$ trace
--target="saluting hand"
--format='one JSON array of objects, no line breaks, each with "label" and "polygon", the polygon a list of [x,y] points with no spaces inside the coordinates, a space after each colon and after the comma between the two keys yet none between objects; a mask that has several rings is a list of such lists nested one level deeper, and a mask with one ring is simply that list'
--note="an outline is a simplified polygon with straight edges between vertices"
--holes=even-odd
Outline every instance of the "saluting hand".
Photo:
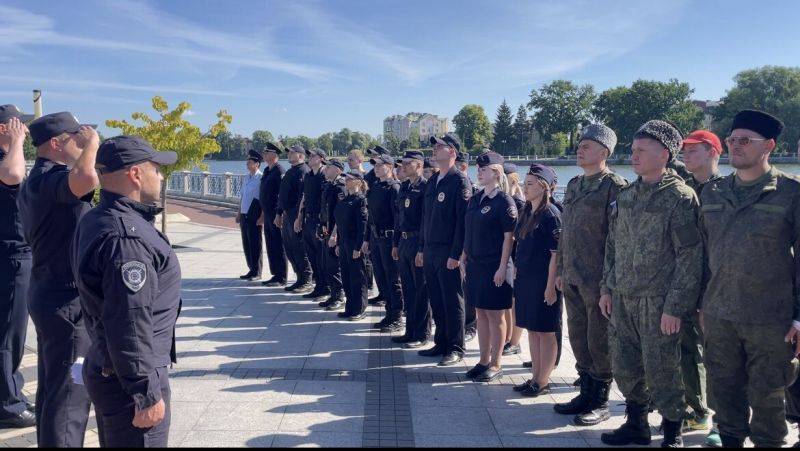
[{"label": "saluting hand", "polygon": [[661,320],[661,330],[663,334],[668,335],[676,334],[680,331],[681,323],[681,319],[667,314],[663,312]]},{"label": "saluting hand", "polygon": [[610,320],[612,312],[612,300],[611,295],[605,294],[600,296],[599,302],[599,306],[602,314],[606,319]]},{"label": "saluting hand", "polygon": [[99,136],[97,132],[94,128],[87,126],[82,126],[78,132],[76,141],[81,149],[86,149],[90,147],[95,147],[99,146]]},{"label": "saluting hand", "polygon": [[800,356],[800,330],[793,324],[787,334],[785,338],[785,342],[794,344],[794,356],[796,357]]},{"label": "saluting hand", "polygon": [[24,141],[28,130],[24,123],[23,123],[17,118],[11,118],[8,123],[4,125],[0,124],[0,134],[6,135],[10,137],[12,144],[18,144]]},{"label": "saluting hand", "polygon": [[163,421],[165,414],[165,403],[162,399],[152,406],[142,410],[135,409],[135,415],[132,422],[133,426],[135,427],[144,429],[154,427]]}]

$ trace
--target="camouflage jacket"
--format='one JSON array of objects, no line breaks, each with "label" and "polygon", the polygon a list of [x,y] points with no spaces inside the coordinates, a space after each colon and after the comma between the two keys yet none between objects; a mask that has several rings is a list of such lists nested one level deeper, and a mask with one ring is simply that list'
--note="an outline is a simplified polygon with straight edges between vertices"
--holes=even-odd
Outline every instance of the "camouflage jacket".
[{"label": "camouflage jacket", "polygon": [[643,183],[641,179],[621,189],[614,205],[606,247],[604,270],[601,293],[632,297],[665,297],[664,312],[672,316],[683,317],[697,307],[703,270],[703,248],[698,222],[698,201],[694,192],[673,171],[668,171],[660,182],[650,185]]},{"label": "camouflage jacket", "polygon": [[701,226],[707,252],[706,283],[702,303],[704,313],[714,317],[743,323],[766,324],[790,324],[793,319],[800,320],[800,258],[797,254],[800,247],[800,179],[772,168],[769,175],[752,196],[739,201],[734,191],[735,175],[730,175],[706,187],[702,193]]},{"label": "camouflage jacket", "polygon": [[558,266],[558,273],[563,279],[564,283],[597,287],[602,278],[606,238],[608,234],[609,218],[611,211],[611,204],[616,200],[618,191],[628,183],[624,178],[606,169],[580,189],[585,176],[576,176],[568,183],[563,201],[564,209],[562,216],[562,229],[557,256]]},{"label": "camouflage jacket", "polygon": [[700,198],[702,192],[705,187],[723,178],[718,172],[714,172],[707,181],[703,182],[698,182],[692,175],[687,181],[686,179],[686,184],[695,191],[696,195]]}]

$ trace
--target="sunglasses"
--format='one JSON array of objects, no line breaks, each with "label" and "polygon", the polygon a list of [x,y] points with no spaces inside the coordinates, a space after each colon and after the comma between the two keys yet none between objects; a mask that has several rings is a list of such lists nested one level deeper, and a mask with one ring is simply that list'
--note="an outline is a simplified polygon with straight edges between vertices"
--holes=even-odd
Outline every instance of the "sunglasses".
[{"label": "sunglasses", "polygon": [[752,142],[765,141],[768,139],[764,139],[745,137],[738,137],[730,136],[725,138],[725,142],[729,148],[730,147],[736,145],[744,146],[748,146]]}]

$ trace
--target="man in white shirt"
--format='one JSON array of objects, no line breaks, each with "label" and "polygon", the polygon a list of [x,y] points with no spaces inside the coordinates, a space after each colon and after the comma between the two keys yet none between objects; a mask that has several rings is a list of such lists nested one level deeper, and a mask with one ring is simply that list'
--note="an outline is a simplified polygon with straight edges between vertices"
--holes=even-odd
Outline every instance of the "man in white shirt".
[{"label": "man in white shirt", "polygon": [[260,166],[263,160],[260,153],[250,150],[247,162],[248,174],[242,182],[240,208],[236,220],[240,226],[244,253],[248,268],[248,272],[239,278],[250,281],[261,279],[262,266],[262,225],[257,224],[262,213],[259,201],[259,192],[261,175]]}]

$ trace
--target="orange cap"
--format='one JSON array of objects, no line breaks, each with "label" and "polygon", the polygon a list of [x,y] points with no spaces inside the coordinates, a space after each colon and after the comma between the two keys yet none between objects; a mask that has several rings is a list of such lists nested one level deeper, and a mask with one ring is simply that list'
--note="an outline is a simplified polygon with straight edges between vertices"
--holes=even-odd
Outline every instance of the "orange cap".
[{"label": "orange cap", "polygon": [[707,130],[697,130],[690,133],[683,141],[683,145],[692,144],[705,143],[709,145],[715,153],[721,155],[723,151],[721,142],[718,136],[712,132]]}]

